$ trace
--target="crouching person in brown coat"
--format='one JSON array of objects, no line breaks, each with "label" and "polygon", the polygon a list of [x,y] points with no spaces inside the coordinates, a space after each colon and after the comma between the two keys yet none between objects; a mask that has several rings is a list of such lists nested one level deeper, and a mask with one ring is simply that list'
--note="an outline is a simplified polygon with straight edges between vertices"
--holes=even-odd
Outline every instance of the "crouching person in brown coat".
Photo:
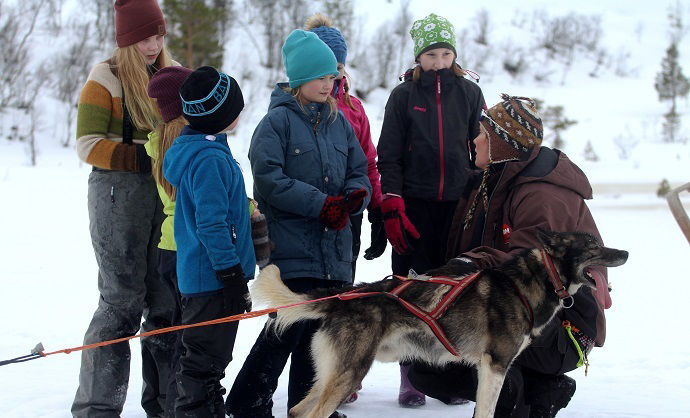
[{"label": "crouching person in brown coat", "polygon": [[[476,150],[475,165],[481,170],[474,182],[469,184],[456,210],[449,236],[447,259],[453,258],[486,269],[499,265],[524,249],[540,246],[535,234],[537,228],[556,231],[587,232],[601,239],[585,200],[592,198],[592,189],[585,174],[560,151],[540,146],[543,137],[542,122],[532,99],[502,95],[502,101],[484,113],[480,119],[480,133],[474,140]],[[562,310],[537,339],[517,357],[507,376],[498,401],[496,417],[551,417],[567,405],[575,391],[575,380],[563,374],[582,365],[593,346],[602,346],[605,336],[604,309],[610,306],[605,268],[589,270],[597,282],[597,292],[583,289],[575,295],[572,308]],[[455,365],[440,369],[416,363],[410,373],[410,381],[421,391],[448,403],[459,397],[474,399],[477,381],[476,371],[471,367]]]}]

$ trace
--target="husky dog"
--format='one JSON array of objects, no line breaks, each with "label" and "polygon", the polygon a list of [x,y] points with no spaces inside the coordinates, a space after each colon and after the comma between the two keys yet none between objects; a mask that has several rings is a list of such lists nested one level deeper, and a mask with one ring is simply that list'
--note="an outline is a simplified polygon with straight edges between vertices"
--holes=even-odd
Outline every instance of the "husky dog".
[{"label": "husky dog", "polygon": [[[349,394],[355,390],[369,370],[374,360],[393,362],[413,359],[439,365],[451,362],[464,362],[478,368],[478,384],[475,417],[492,417],[505,375],[513,360],[541,331],[561,308],[570,306],[556,292],[548,271],[555,271],[568,295],[572,295],[585,285],[595,290],[595,282],[584,269],[593,265],[612,267],[625,264],[628,252],[601,246],[593,235],[582,233],[558,233],[539,230],[537,235],[544,248],[527,250],[496,268],[482,271],[437,321],[459,356],[452,355],[427,325],[393,298],[382,296],[371,296],[346,300],[332,299],[281,309],[274,321],[276,332],[280,333],[295,322],[308,319],[321,319],[321,326],[312,339],[312,350],[316,373],[315,383],[305,399],[289,411],[289,417],[325,418],[329,416]],[[390,292],[402,282],[394,278],[343,289],[322,289],[303,294],[294,293],[283,284],[277,266],[271,265],[264,268],[252,289],[253,298],[275,307],[296,303],[358,289],[363,292]],[[425,311],[433,310],[451,286],[414,280],[399,296]],[[469,274],[467,263],[452,260],[441,268],[428,272],[428,276],[463,277]]]}]

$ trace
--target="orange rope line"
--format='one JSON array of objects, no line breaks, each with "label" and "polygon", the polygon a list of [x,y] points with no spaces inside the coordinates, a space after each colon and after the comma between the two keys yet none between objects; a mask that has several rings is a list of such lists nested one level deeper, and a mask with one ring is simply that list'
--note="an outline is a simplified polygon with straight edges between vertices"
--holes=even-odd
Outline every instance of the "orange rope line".
[{"label": "orange rope line", "polygon": [[106,346],[139,338],[171,332],[189,328],[200,327],[230,322],[262,316],[283,309],[305,304],[313,303],[330,299],[337,298],[341,295],[337,294],[331,296],[299,302],[287,305],[239,314],[192,324],[172,326],[116,339],[108,340],[96,343],[90,344],[48,352],[40,352],[40,357],[46,357],[51,355],[60,353],[69,354],[73,352]]}]

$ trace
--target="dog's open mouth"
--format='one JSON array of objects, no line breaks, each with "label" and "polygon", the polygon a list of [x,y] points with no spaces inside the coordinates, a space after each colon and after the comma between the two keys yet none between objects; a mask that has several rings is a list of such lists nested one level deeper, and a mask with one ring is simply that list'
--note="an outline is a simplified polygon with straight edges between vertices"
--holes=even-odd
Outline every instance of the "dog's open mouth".
[{"label": "dog's open mouth", "polygon": [[593,276],[589,270],[588,269],[584,269],[586,270],[583,270],[583,275],[586,280],[587,280],[588,284],[592,286],[594,288],[596,288],[596,282]]}]

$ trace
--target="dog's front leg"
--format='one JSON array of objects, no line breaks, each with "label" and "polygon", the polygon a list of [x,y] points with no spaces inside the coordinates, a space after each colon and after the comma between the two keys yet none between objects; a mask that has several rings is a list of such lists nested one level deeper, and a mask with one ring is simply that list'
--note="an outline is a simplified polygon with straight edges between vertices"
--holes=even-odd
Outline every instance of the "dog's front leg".
[{"label": "dog's front leg", "polygon": [[492,358],[488,353],[484,353],[481,358],[478,368],[478,383],[474,418],[489,418],[493,417],[497,401],[506,375],[507,369],[499,365],[494,363]]}]

